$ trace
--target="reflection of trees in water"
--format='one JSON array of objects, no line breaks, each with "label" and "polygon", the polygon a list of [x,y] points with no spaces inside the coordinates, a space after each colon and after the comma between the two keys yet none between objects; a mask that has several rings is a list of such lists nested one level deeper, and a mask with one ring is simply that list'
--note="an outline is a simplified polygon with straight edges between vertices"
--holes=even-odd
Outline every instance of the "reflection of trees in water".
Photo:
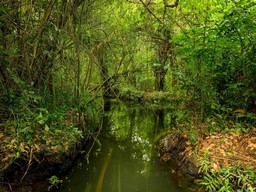
[{"label": "reflection of trees in water", "polygon": [[[116,105],[112,103],[108,101],[106,102],[104,107],[105,111],[104,120],[104,129],[108,131],[108,134],[118,141],[129,142],[134,142],[134,137],[137,137],[139,141],[140,139],[145,140],[151,139],[149,135],[153,133],[154,137],[165,129],[165,117],[166,119],[165,109],[161,108],[153,108],[133,107],[135,106],[130,107],[125,105],[119,105],[121,104]],[[112,107],[116,106],[118,107]]]},{"label": "reflection of trees in water", "polygon": [[172,109],[170,112],[170,128],[176,127],[177,125],[177,111],[176,113],[175,109]]},{"label": "reflection of trees in water", "polygon": [[131,141],[132,139],[133,132],[135,125],[136,121],[135,123],[136,111],[136,109],[131,109],[133,110],[129,110],[129,121],[130,123],[127,136],[126,139],[127,141]]},{"label": "reflection of trees in water", "polygon": [[103,98],[104,102],[103,103],[103,110],[102,121],[102,125],[104,129],[107,129],[110,125],[111,124],[110,119],[108,116],[109,116],[109,114],[111,107],[111,101],[109,99]]},{"label": "reflection of trees in water", "polygon": [[105,134],[111,142],[111,146],[115,149],[115,154],[118,153],[125,155],[120,151],[124,151],[128,154],[130,159],[136,160],[142,164],[141,174],[147,176],[151,174],[151,160],[154,154],[154,150],[152,146],[157,136],[161,133],[169,126],[166,121],[170,122],[170,115],[167,110],[163,108],[153,107],[132,106],[128,106],[124,104],[120,103],[116,103],[112,101],[107,100],[105,103],[104,108],[105,113],[104,118],[104,125],[103,129]]},{"label": "reflection of trees in water", "polygon": [[155,135],[160,132],[160,131],[164,129],[164,110],[162,109],[156,109],[154,115],[154,128],[153,126],[154,132],[153,130],[154,134]]},{"label": "reflection of trees in water", "polygon": [[[71,190],[74,191],[146,191],[167,191],[170,189],[158,187],[159,183],[168,185],[165,179],[161,179],[158,164],[155,160],[157,159],[153,144],[157,136],[163,132],[165,128],[169,127],[171,111],[163,108],[136,106],[128,106],[124,104],[106,100],[104,104],[104,114],[102,117],[102,123],[104,122],[99,139],[99,147],[96,147],[94,152],[90,157],[90,165],[88,166],[84,162],[84,168],[78,167],[74,175],[74,180],[80,182],[78,190]],[[153,190],[152,186],[156,188],[158,190]],[[76,181],[74,185],[78,185]]]},{"label": "reflection of trees in water", "polygon": [[[153,122],[151,116],[152,118],[152,110],[149,117],[147,109],[145,113],[145,109],[140,107],[130,106],[123,105],[119,103],[116,105],[114,103],[105,103],[107,104],[105,112],[106,114],[104,117],[104,132],[106,136],[119,146],[125,150],[131,150],[136,154],[136,158],[140,157],[142,158],[145,152],[143,148],[150,146],[149,140],[147,132],[149,129],[145,126],[149,125],[144,122],[150,122],[150,127]],[[109,104],[112,106],[109,108]]]},{"label": "reflection of trees in water", "polygon": [[118,103],[108,100],[106,100],[104,104],[105,115],[103,116],[104,124],[103,129],[106,136],[115,142],[119,143],[123,146],[128,145],[132,145],[133,148],[137,148],[137,144],[140,149],[145,147],[148,148],[149,144],[153,143],[158,135],[164,132],[168,128],[169,128],[174,126],[169,124],[175,124],[175,118],[173,114],[173,110],[162,108],[164,107],[146,107],[131,105],[133,106],[126,105],[118,102]]}]

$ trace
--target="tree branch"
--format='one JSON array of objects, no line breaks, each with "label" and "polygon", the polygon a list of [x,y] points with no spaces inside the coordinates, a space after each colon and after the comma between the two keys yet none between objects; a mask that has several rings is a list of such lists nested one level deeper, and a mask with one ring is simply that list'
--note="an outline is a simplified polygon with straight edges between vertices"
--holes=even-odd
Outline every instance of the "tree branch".
[{"label": "tree branch", "polygon": [[143,1],[144,0],[140,0],[140,1],[147,10],[156,20],[162,24],[164,23],[148,8],[148,4],[147,6]]}]

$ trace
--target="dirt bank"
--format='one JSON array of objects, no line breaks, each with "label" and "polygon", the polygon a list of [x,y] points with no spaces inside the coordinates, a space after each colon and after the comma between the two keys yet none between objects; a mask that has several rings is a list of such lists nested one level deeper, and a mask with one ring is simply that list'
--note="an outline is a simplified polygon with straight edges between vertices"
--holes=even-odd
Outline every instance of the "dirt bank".
[{"label": "dirt bank", "polygon": [[256,129],[254,128],[245,133],[243,132],[239,132],[237,133],[229,131],[215,133],[210,135],[204,135],[204,137],[199,139],[198,140],[196,145],[192,146],[186,134],[174,133],[170,133],[160,139],[157,145],[157,148],[160,154],[160,158],[167,166],[176,167],[173,171],[178,172],[184,176],[189,182],[193,183],[197,183],[197,180],[202,178],[205,173],[203,172],[201,167],[204,160],[208,161],[207,162],[207,169],[213,172],[217,172],[222,169],[230,167],[235,167],[252,170],[256,173]]}]

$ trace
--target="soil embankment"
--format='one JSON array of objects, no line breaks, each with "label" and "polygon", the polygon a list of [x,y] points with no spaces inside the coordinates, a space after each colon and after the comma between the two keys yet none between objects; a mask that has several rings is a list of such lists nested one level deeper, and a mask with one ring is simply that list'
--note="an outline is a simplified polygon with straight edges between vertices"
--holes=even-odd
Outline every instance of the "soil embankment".
[{"label": "soil embankment", "polygon": [[248,169],[256,171],[255,163],[256,155],[256,129],[254,128],[245,133],[241,132],[236,133],[230,131],[215,133],[211,135],[206,135],[202,138],[198,139],[197,144],[192,146],[186,134],[174,133],[167,134],[165,137],[159,140],[157,147],[160,154],[160,157],[163,162],[172,167],[177,167],[173,170],[183,175],[189,182],[195,182],[199,179],[203,177],[204,173],[200,168],[203,160],[207,160],[207,169],[213,172],[217,172],[222,169],[230,167],[241,167],[244,169]]}]

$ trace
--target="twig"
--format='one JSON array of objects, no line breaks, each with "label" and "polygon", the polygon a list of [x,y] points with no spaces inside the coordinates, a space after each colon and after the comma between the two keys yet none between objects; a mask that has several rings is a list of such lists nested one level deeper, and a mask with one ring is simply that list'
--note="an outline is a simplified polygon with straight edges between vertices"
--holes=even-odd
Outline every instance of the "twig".
[{"label": "twig", "polygon": [[88,162],[89,156],[94,145],[97,139],[97,138],[99,135],[103,126],[103,121],[102,119],[99,130],[98,131],[97,133],[96,131],[96,136],[92,138],[94,139],[92,144],[87,153],[85,157],[87,160]]},{"label": "twig", "polygon": [[9,188],[11,192],[13,191],[12,188],[11,184],[7,182],[0,182],[0,184],[3,184],[8,185]]},{"label": "twig", "polygon": [[30,155],[28,165],[26,170],[20,181],[21,182],[25,177],[26,176],[29,169],[32,163],[33,151],[33,146],[30,151]]}]

